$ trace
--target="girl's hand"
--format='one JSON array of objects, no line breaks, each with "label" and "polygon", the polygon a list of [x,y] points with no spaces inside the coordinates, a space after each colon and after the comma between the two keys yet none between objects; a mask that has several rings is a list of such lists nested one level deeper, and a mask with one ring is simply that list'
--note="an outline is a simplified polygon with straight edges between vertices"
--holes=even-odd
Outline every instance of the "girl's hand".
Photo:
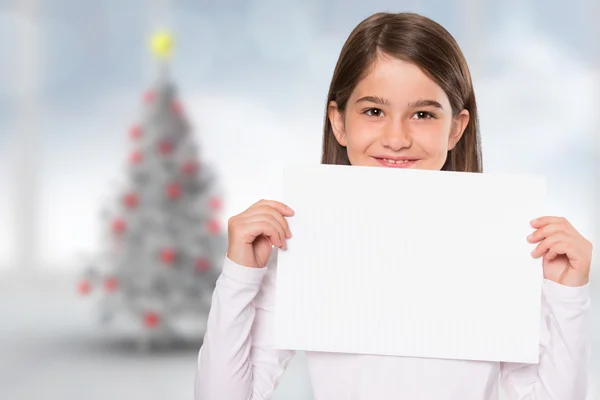
[{"label": "girl's hand", "polygon": [[545,216],[532,221],[531,226],[536,229],[527,239],[531,243],[539,243],[532,253],[533,258],[543,257],[543,270],[545,278],[567,286],[582,286],[589,282],[590,269],[591,265],[592,244],[586,239],[563,217]]},{"label": "girl's hand", "polygon": [[292,236],[285,216],[291,216],[295,213],[286,205],[276,201],[261,200],[243,212],[230,218],[228,222],[228,246],[227,257],[232,261],[240,265],[257,268],[264,267],[270,257],[273,245],[279,248],[286,249],[286,239]]}]

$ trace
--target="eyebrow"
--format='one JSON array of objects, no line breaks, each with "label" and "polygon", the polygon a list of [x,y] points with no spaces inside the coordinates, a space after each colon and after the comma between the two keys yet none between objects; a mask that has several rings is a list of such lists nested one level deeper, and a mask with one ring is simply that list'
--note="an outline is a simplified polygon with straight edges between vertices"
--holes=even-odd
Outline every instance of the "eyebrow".
[{"label": "eyebrow", "polygon": [[428,107],[434,107],[443,110],[443,108],[441,104],[437,101],[428,99],[421,99],[416,101],[415,101],[408,104],[409,109],[410,108]]},{"label": "eyebrow", "polygon": [[[421,99],[409,103],[408,106],[409,108],[430,107],[434,107],[443,110],[442,105],[437,101],[429,99]],[[356,103],[365,102],[371,102],[382,105],[390,105],[389,101],[380,97],[376,96],[364,96],[356,101]]]},{"label": "eyebrow", "polygon": [[387,100],[377,96],[364,96],[356,101],[356,103],[365,102],[371,102],[382,105],[389,105],[389,103]]}]

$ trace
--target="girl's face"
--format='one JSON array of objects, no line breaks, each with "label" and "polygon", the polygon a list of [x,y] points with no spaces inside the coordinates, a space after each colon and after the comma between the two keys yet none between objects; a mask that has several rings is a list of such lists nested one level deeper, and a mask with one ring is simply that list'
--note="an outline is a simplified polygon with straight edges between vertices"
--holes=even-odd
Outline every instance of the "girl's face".
[{"label": "girl's face", "polygon": [[378,58],[365,78],[360,81],[349,98],[345,112],[341,114],[335,102],[331,102],[328,108],[328,115],[338,142],[346,148],[351,165],[441,170],[446,160],[447,154],[458,142],[469,120],[468,110],[463,110],[457,117],[453,117],[449,100],[445,92],[416,65],[391,57],[383,55]]}]

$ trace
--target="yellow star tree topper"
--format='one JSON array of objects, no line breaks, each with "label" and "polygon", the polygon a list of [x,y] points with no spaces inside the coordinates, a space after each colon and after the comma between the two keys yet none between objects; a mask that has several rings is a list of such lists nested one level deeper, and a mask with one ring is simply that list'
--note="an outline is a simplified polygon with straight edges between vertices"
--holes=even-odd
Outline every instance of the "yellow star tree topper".
[{"label": "yellow star tree topper", "polygon": [[154,54],[159,58],[163,58],[164,59],[170,57],[173,49],[173,38],[171,34],[166,30],[162,30],[154,34],[151,39],[151,49]]}]

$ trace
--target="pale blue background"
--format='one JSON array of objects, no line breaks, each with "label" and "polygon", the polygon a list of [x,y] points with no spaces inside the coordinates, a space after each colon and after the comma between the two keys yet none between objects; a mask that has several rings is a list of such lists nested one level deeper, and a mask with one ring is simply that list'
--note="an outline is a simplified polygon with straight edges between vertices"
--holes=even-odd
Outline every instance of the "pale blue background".
[{"label": "pale blue background", "polygon": [[[259,198],[277,196],[278,168],[284,162],[319,162],[324,99],[336,58],[348,33],[361,20],[376,11],[418,11],[438,21],[458,39],[471,66],[481,117],[486,171],[545,174],[550,184],[549,212],[566,216],[590,239],[597,239],[598,126],[600,38],[598,6],[592,0],[556,1],[401,1],[311,0],[217,1],[108,1],[40,0],[37,16],[25,15],[17,1],[0,1],[0,267],[0,398],[31,399],[42,393],[49,399],[94,398],[190,398],[196,348],[154,357],[136,356],[135,352],[113,350],[87,338],[95,334],[88,305],[73,296],[71,279],[79,269],[80,253],[94,252],[100,245],[98,210],[111,197],[123,174],[128,147],[127,128],[140,117],[140,95],[154,78],[155,66],[147,45],[149,33],[165,25],[176,35],[176,50],[172,68],[186,111],[193,123],[206,160],[217,168],[225,194],[224,221]],[[37,133],[36,202],[37,228],[30,242],[35,244],[37,265],[16,268],[14,227],[22,221],[14,204],[22,176],[15,167],[14,154],[22,122],[18,116],[25,90],[17,78],[25,66],[40,78],[37,94],[38,113],[33,115]],[[308,399],[309,388],[302,361],[299,357],[280,386],[278,399]],[[36,65],[21,66],[19,56],[23,28],[40,37]],[[593,363],[595,381],[600,381],[600,355],[594,348]],[[597,283],[592,287],[595,298],[600,294]],[[600,398],[596,385],[593,398]],[[600,332],[595,321],[596,338]]]}]

